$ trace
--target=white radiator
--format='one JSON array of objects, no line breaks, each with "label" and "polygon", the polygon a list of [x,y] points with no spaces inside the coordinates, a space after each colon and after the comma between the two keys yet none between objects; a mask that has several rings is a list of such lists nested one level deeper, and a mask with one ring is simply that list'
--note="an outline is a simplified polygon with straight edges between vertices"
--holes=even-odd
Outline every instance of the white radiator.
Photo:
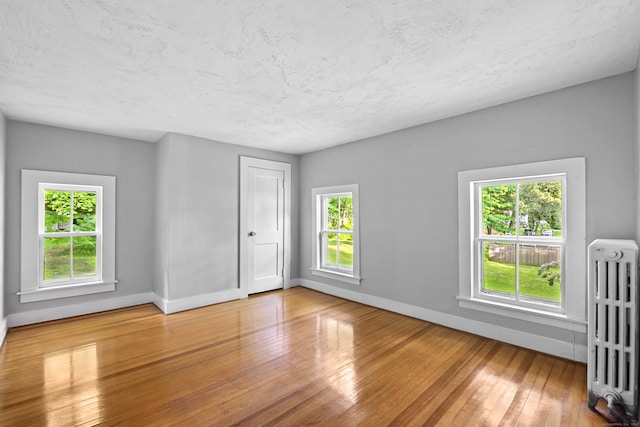
[{"label": "white radiator", "polygon": [[609,410],[615,413],[624,409],[626,416],[638,419],[638,296],[636,279],[638,268],[638,245],[632,240],[597,239],[589,245],[588,304],[588,381],[589,407],[594,409],[599,398],[607,399]]}]

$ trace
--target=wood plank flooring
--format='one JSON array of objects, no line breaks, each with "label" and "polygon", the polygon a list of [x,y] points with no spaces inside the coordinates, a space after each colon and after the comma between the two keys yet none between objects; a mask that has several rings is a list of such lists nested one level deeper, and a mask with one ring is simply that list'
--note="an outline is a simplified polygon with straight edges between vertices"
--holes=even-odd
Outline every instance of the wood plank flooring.
[{"label": "wood plank flooring", "polygon": [[586,407],[586,365],[557,358],[297,287],[258,295],[245,299],[165,316],[153,304],[11,329],[0,353],[0,425],[67,426],[77,425],[188,426],[231,425],[279,425],[376,426],[380,425],[509,426],[603,426],[607,421]]}]

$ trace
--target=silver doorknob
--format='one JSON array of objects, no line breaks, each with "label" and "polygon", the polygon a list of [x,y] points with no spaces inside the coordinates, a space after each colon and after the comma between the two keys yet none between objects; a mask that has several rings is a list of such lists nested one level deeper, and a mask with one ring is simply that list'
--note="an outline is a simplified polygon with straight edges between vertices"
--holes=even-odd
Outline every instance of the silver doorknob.
[{"label": "silver doorknob", "polygon": [[250,233],[249,231],[249,236],[254,236],[257,234],[253,231],[251,231]]}]

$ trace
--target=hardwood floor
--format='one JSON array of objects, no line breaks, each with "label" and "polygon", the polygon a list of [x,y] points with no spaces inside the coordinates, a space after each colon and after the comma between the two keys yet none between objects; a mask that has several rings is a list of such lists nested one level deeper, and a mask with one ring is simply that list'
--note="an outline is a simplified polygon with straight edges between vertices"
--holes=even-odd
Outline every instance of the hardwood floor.
[{"label": "hardwood floor", "polygon": [[0,425],[163,425],[190,426],[213,425],[327,425],[331,426],[424,425],[467,426],[471,425],[602,426],[607,421],[587,408],[585,365],[494,341],[298,287],[166,316],[151,304],[11,329],[0,353]]}]

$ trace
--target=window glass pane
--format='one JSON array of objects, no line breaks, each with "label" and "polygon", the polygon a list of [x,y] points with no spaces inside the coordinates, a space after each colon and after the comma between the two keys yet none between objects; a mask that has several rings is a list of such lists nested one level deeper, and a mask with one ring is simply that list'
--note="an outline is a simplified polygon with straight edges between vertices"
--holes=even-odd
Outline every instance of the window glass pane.
[{"label": "window glass pane", "polygon": [[70,251],[71,249],[69,237],[45,237],[43,242],[44,248],[44,260],[43,277],[45,281],[56,280],[69,280],[71,276],[70,273]]},{"label": "window glass pane", "polygon": [[79,237],[73,237],[73,278],[92,276],[96,276],[96,246],[97,240],[96,236],[83,236]]},{"label": "window glass pane", "polygon": [[482,231],[484,235],[511,235],[515,234],[515,214],[516,184],[509,184],[507,185],[490,185],[482,187]]},{"label": "window glass pane", "polygon": [[521,234],[526,235],[553,237],[562,237],[562,180],[553,180],[555,181],[529,182],[519,184],[519,205],[521,228]]},{"label": "window glass pane", "polygon": [[345,230],[353,230],[353,217],[352,196],[344,196],[340,198],[340,229]]},{"label": "window glass pane", "polygon": [[331,230],[339,230],[339,197],[327,197],[327,213],[326,211],[327,218],[327,222],[326,226]]},{"label": "window glass pane", "polygon": [[340,234],[339,237],[340,241],[339,248],[339,267],[351,269],[353,266],[353,236],[350,234]]},{"label": "window glass pane", "polygon": [[324,258],[325,265],[331,265],[336,266],[337,242],[337,235],[334,233],[326,233],[325,236],[325,249],[324,253],[327,255]]},{"label": "window glass pane", "polygon": [[516,288],[515,249],[515,244],[492,242],[483,242],[483,271],[482,292],[501,293],[515,295]]},{"label": "window glass pane", "polygon": [[66,232],[70,231],[70,209],[71,193],[68,191],[45,190],[44,195],[44,226],[45,232]]},{"label": "window glass pane", "polygon": [[97,199],[96,192],[73,192],[73,231],[96,231],[96,203]]},{"label": "window glass pane", "polygon": [[520,297],[529,301],[559,304],[561,299],[561,268],[560,264],[561,254],[561,248],[558,246],[542,245],[519,245],[518,252],[519,250],[519,289]]}]

